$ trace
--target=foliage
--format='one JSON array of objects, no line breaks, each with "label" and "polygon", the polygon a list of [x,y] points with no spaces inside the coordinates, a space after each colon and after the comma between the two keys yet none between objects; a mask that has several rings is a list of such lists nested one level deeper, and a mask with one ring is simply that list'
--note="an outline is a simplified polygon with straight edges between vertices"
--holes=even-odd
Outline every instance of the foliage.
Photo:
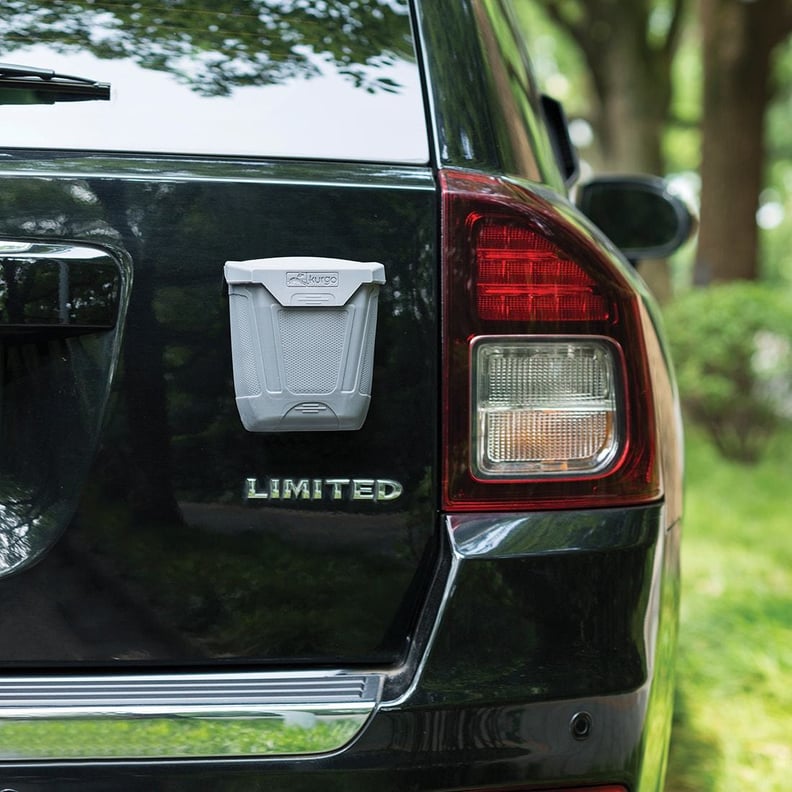
[{"label": "foliage", "polygon": [[667,310],[667,323],[684,406],[690,419],[706,429],[723,454],[728,458],[749,462],[757,461],[769,439],[784,420],[792,416],[792,302],[784,293],[756,283],[738,281],[691,291],[677,298]]},{"label": "foliage", "polygon": [[[599,151],[603,146],[598,92],[579,39],[602,34],[603,25],[627,24],[624,12],[628,4],[606,3],[584,3],[580,0],[544,0],[516,4],[519,20],[531,44],[531,52],[543,90],[563,101],[569,116],[578,120],[572,130],[582,132],[575,140],[587,161],[597,170],[609,167]],[[645,51],[662,49],[664,40],[672,43],[671,100],[663,131],[662,150],[667,174],[684,174],[686,187],[697,195],[702,184],[693,173],[701,165],[701,135],[700,131],[703,78],[701,27],[697,23],[698,3],[687,2],[684,6],[668,0],[642,0],[629,6],[630,16],[641,16],[647,26]],[[782,283],[792,283],[792,149],[788,132],[792,118],[792,37],[774,48],[772,92],[768,106],[766,138],[767,155],[763,188],[759,201],[762,208],[760,223],[760,278]],[[676,286],[688,286],[692,276],[692,261],[674,260]],[[621,125],[631,135],[642,135],[642,128],[637,122]],[[605,48],[589,48],[592,57],[605,59]],[[738,155],[732,149],[726,153],[731,171]],[[656,102],[657,85],[652,81],[648,103]],[[712,225],[719,233],[731,221],[717,221]],[[761,12],[765,3],[741,4],[755,7]],[[716,180],[716,189],[723,191],[723,180]],[[777,14],[779,37],[783,20]],[[761,48],[754,45],[751,52],[757,56]],[[576,37],[570,30],[575,26],[580,30]],[[616,95],[626,101],[622,90]],[[622,71],[629,74],[632,70],[625,66]]]},{"label": "foliage", "polygon": [[787,789],[792,771],[792,748],[789,741],[789,715],[792,710],[792,539],[789,529],[789,469],[792,435],[788,430],[774,437],[762,462],[751,468],[723,460],[695,427],[687,433],[687,492],[682,564],[682,613],[677,668],[677,702],[666,792],[736,792],[750,788],[776,792]]},{"label": "foliage", "polygon": [[574,45],[585,64],[584,72],[578,71],[578,77],[585,75],[590,114],[604,166],[613,170],[636,170],[660,174],[664,172],[662,136],[669,119],[672,94],[672,62],[679,43],[688,0],[642,0],[620,5],[607,0],[537,0],[533,3],[518,4],[518,17],[528,35],[532,29],[542,29],[536,24],[537,14],[528,6],[536,6],[557,27],[559,34]]},{"label": "foliage", "polygon": [[396,91],[400,87],[366,68],[413,56],[411,42],[404,37],[406,3],[378,0],[364,4],[333,0],[317,4],[302,0],[283,2],[276,0],[197,0],[162,3],[122,3],[100,0],[54,0],[48,4],[23,0],[0,0],[0,53],[5,54],[36,41],[50,44],[65,52],[87,50],[101,58],[131,58],[147,69],[169,71],[197,92],[208,96],[229,94],[234,87],[280,83],[295,76],[310,77],[320,73],[324,65],[332,65],[348,79],[370,91]]},{"label": "foliage", "polygon": [[269,716],[241,718],[203,717],[197,715],[174,718],[143,717],[116,720],[110,726],[90,719],[70,718],[42,722],[30,721],[9,722],[3,731],[0,749],[10,754],[20,754],[34,758],[49,758],[55,745],[62,758],[84,758],[87,745],[101,758],[123,758],[132,755],[162,758],[164,750],[177,757],[214,756],[249,756],[273,754],[304,754],[325,751],[328,745],[342,745],[354,736],[359,727],[357,718],[324,719],[303,727],[295,717],[295,725],[285,724],[280,717]]}]

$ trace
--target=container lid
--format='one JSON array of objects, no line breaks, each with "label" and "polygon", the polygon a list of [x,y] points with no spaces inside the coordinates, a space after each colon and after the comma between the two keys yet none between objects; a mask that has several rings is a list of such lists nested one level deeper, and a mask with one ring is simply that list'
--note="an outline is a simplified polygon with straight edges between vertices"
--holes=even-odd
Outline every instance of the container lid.
[{"label": "container lid", "polygon": [[279,257],[273,258],[226,262],[224,270],[228,285],[243,284],[263,285],[282,306],[306,307],[315,306],[343,306],[362,284],[385,284],[384,266],[376,262],[362,262],[320,257]]}]

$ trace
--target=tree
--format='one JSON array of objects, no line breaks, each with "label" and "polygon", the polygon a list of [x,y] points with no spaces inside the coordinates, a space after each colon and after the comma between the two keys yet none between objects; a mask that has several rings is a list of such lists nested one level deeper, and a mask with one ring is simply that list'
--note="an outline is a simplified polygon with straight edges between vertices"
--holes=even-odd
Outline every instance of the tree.
[{"label": "tree", "polygon": [[702,163],[701,226],[695,274],[696,284],[739,279],[755,279],[759,273],[756,214],[765,169],[765,116],[772,94],[773,51],[792,33],[792,2],[788,0],[701,0],[700,9],[704,56],[704,91],[702,133]]},{"label": "tree", "polygon": [[[593,89],[592,121],[601,156],[600,167],[608,171],[648,173],[662,175],[666,172],[663,139],[671,113],[672,91],[672,63],[678,48],[688,0],[632,0],[628,3],[611,0],[536,0],[538,4],[562,31],[571,38],[582,53]],[[658,298],[665,299],[671,294],[670,274],[666,262],[642,262],[641,272]]]},{"label": "tree", "polygon": [[613,0],[536,0],[548,15],[577,45],[583,54],[596,97],[592,110],[592,120],[599,142],[605,168],[616,171],[633,171],[664,174],[662,138],[669,117],[672,92],[671,64],[678,45],[687,0],[636,0],[626,3]]},{"label": "tree", "polygon": [[308,77],[321,73],[321,65],[332,64],[340,74],[370,91],[392,91],[400,89],[392,80],[382,77],[372,68],[400,57],[413,58],[412,43],[403,36],[403,16],[408,12],[404,0],[375,0],[364,5],[343,0],[326,0],[319,4],[306,0],[295,0],[289,3],[260,0],[179,0],[165,3],[123,3],[99,0],[60,0],[44,3],[21,0],[0,0],[0,53],[12,52],[33,42],[45,43],[62,51],[89,51],[101,58],[129,58],[148,69],[168,71],[197,92],[206,95],[228,95],[234,87],[279,83],[295,76]]}]

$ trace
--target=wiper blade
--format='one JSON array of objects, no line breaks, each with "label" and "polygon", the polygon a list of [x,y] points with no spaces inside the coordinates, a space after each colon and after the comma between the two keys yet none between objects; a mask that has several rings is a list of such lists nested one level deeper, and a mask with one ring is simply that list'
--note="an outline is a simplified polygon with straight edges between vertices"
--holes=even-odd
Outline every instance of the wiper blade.
[{"label": "wiper blade", "polygon": [[6,63],[0,63],[0,104],[35,104],[67,101],[110,100],[110,84],[83,77],[59,73],[53,70]]}]

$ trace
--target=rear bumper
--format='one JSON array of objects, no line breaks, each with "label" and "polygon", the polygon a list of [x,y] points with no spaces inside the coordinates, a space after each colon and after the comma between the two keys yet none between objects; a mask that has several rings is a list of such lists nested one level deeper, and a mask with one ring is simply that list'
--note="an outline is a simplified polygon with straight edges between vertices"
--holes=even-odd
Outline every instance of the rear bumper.
[{"label": "rear bumper", "polygon": [[[132,743],[126,755],[97,761],[87,759],[24,761],[0,736],[2,784],[29,792],[36,789],[188,789],[349,790],[440,790],[500,787],[514,789],[617,783],[645,792],[661,785],[670,727],[678,593],[678,526],[667,526],[663,505],[623,510],[507,515],[460,515],[446,517],[445,567],[448,572],[423,618],[405,667],[393,671],[370,669],[365,675],[380,682],[382,691],[361,729],[333,753],[263,758],[215,749],[216,755],[203,757],[193,749],[183,754],[168,745],[168,729],[162,731],[163,760],[136,754]],[[109,730],[128,727],[127,720],[110,710],[92,715]],[[0,708],[0,727],[20,723]],[[163,723],[179,721],[180,715],[164,713]],[[75,717],[72,741],[83,722]],[[46,723],[46,706],[35,723]]]}]

